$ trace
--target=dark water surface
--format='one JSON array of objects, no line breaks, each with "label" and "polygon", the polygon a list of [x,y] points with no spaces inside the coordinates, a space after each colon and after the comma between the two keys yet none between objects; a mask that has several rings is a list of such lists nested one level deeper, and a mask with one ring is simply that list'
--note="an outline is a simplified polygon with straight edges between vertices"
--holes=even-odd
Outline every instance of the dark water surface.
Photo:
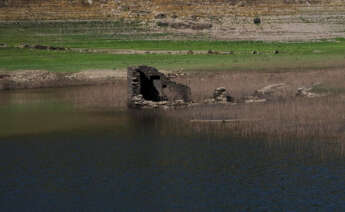
[{"label": "dark water surface", "polygon": [[[164,118],[160,113],[129,111],[110,102],[86,100],[88,95],[76,95],[76,93],[90,93],[93,88],[85,88],[81,91],[77,88],[0,92],[0,211],[193,211],[345,211],[345,157],[343,153],[343,144],[327,141],[303,141],[277,142],[257,140],[246,140],[225,135],[219,136],[213,134],[198,132],[187,128],[181,123]],[[100,88],[99,95],[104,93]]]}]

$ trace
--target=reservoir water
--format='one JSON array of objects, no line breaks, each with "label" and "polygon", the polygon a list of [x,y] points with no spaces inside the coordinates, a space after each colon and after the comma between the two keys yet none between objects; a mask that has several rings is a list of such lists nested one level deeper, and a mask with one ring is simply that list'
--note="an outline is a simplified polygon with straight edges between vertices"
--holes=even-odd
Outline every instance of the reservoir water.
[{"label": "reservoir water", "polygon": [[95,87],[48,89],[20,91],[4,91],[0,93],[0,211],[36,211],[146,211],[345,211],[345,163],[344,144],[321,140],[276,142],[259,139],[243,139],[222,133],[222,135],[194,130],[184,124],[163,115],[158,111],[133,111],[125,109],[125,100],[116,99],[117,90],[113,87]]}]

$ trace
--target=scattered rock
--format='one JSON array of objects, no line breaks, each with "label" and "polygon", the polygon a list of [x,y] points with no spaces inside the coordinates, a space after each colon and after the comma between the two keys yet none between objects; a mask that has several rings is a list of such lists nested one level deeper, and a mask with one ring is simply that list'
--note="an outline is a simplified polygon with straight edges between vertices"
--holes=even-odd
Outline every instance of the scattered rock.
[{"label": "scattered rock", "polygon": [[234,99],[227,90],[223,87],[219,87],[214,90],[212,98],[204,100],[204,103],[209,104],[219,104],[234,103]]},{"label": "scattered rock", "polygon": [[283,83],[279,83],[275,84],[272,84],[264,87],[255,91],[253,95],[244,97],[239,101],[246,103],[254,103],[265,102],[269,100],[275,100],[280,99],[284,97],[288,91],[289,86],[287,84]]},{"label": "scattered rock", "polygon": [[173,73],[168,73],[167,75],[169,79],[181,77],[185,76],[186,74],[180,71],[177,71]]},{"label": "scattered rock", "polygon": [[283,83],[278,83],[276,84],[272,84],[264,87],[255,91],[253,95],[253,96],[261,98],[266,98],[270,99],[274,97],[279,97],[284,96],[288,87],[289,87],[287,84]]},{"label": "scattered rock", "polygon": [[160,108],[165,110],[180,107],[185,107],[189,106],[190,103],[187,103],[182,100],[178,100],[170,102],[168,101],[156,101],[148,100],[144,99],[143,95],[139,94],[140,95],[133,96],[131,100],[131,105],[130,107],[134,108],[147,109],[151,109]]},{"label": "scattered rock", "polygon": [[0,48],[5,48],[9,46],[5,43],[0,43]]},{"label": "scattered rock", "polygon": [[190,15],[190,19],[194,21],[198,21],[200,18],[200,17],[196,15],[192,15],[191,17]]}]

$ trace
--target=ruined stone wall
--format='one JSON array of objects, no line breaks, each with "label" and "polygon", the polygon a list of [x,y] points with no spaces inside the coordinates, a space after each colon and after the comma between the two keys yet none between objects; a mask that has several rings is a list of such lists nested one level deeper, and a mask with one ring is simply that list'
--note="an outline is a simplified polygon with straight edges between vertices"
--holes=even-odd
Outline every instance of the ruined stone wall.
[{"label": "ruined stone wall", "polygon": [[285,15],[303,13],[312,13],[345,11],[345,0],[205,0],[130,0],[0,0],[0,20],[55,20],[78,19],[115,19],[119,18],[140,19],[146,20],[154,18],[159,13],[164,13],[181,17],[194,16],[204,17],[236,15],[241,16],[274,15]]},{"label": "ruined stone wall", "polygon": [[128,83],[128,106],[136,108],[145,106],[149,105],[153,106],[166,105],[169,103],[174,105],[174,102],[191,102],[191,90],[188,86],[181,84],[172,81],[162,73],[155,68],[147,66],[139,66],[137,67],[129,67],[127,71]]}]

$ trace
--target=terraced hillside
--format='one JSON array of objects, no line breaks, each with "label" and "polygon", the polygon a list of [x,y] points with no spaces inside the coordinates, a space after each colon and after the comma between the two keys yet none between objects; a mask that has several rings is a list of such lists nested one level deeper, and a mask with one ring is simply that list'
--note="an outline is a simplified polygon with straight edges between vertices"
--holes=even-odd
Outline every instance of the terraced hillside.
[{"label": "terraced hillside", "polygon": [[[177,32],[193,34],[203,34],[210,38],[219,39],[270,40],[304,40],[341,37],[345,37],[345,0],[228,0],[153,0],[0,0],[0,21],[16,21],[31,20],[35,21],[78,20],[134,20],[144,24],[146,28],[152,31]],[[254,24],[254,17],[260,18],[260,23]]]}]

